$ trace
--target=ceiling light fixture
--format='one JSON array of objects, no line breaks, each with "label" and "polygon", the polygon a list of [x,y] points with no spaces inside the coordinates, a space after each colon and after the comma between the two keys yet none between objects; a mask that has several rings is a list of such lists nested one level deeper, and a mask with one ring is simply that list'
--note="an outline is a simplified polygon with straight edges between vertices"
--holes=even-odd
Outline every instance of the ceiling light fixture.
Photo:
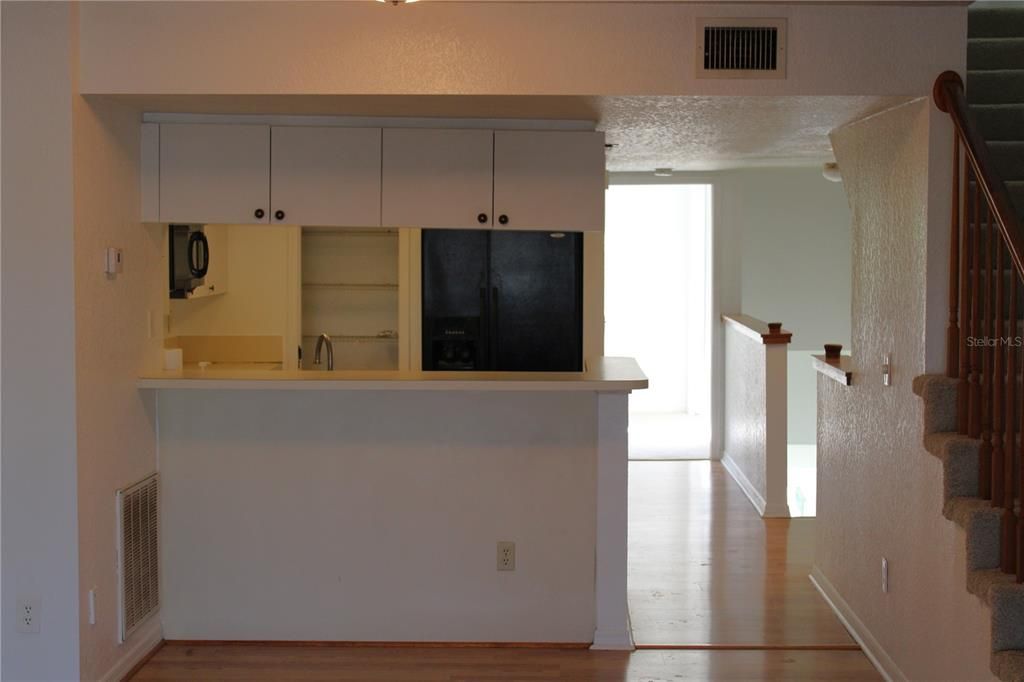
[{"label": "ceiling light fixture", "polygon": [[397,6],[401,4],[410,4],[418,1],[416,0],[375,0],[381,3],[392,4],[393,6]]},{"label": "ceiling light fixture", "polygon": [[656,168],[654,171],[654,175],[657,177],[671,177],[673,174],[673,169],[669,168]]},{"label": "ceiling light fixture", "polygon": [[830,182],[842,182],[842,176],[838,164],[835,162],[828,162],[824,164],[822,171],[823,177]]}]

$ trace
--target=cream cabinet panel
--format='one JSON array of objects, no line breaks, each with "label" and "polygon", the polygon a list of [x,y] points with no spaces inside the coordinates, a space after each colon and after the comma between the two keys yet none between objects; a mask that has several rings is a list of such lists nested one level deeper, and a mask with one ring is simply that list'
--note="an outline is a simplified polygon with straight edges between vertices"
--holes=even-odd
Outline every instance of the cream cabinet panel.
[{"label": "cream cabinet panel", "polygon": [[265,125],[205,124],[160,124],[160,222],[188,223],[269,223],[270,157],[270,129]]},{"label": "cream cabinet panel", "polygon": [[595,231],[604,229],[605,154],[603,132],[539,131],[521,130],[517,131],[494,131],[494,225],[496,229],[550,230],[568,231]]},{"label": "cream cabinet panel", "polygon": [[492,195],[493,132],[488,130],[428,129],[384,129],[383,135],[382,202],[382,224],[391,227],[458,228],[478,229],[491,227]]},{"label": "cream cabinet panel", "polygon": [[271,222],[312,226],[340,226],[375,227],[380,225],[381,161],[381,128],[303,127],[273,126],[271,134]]}]

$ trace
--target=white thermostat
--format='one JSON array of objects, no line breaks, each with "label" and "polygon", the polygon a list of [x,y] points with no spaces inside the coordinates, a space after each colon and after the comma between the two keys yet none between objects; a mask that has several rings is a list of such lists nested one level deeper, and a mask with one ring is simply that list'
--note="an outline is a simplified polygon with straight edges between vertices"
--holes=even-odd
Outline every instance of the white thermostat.
[{"label": "white thermostat", "polygon": [[111,247],[106,250],[105,259],[105,273],[109,275],[115,275],[123,272],[123,253],[121,248]]}]

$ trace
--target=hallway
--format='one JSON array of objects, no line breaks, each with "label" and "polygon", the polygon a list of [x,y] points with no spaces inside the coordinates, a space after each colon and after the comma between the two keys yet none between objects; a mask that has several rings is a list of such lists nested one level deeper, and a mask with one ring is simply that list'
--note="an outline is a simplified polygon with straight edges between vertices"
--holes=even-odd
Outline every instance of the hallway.
[{"label": "hallway", "polygon": [[859,649],[807,577],[813,560],[814,519],[761,519],[738,486],[719,463],[706,461],[680,462],[630,462],[629,599],[633,636],[638,647],[778,648]]}]

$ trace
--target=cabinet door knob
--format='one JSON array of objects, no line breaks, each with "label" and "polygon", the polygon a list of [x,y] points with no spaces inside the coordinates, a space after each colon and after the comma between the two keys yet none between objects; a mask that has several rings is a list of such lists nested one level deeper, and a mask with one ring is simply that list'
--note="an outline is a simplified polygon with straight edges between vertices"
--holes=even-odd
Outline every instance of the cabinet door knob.
[{"label": "cabinet door knob", "polygon": [[283,220],[285,217],[285,212],[282,210],[277,210],[275,213],[275,218],[278,220]]},{"label": "cabinet door knob", "polygon": [[478,222],[482,224],[486,223],[488,219],[488,217],[486,213],[480,213],[477,217]]},{"label": "cabinet door knob", "polygon": [[261,219],[265,216],[265,212],[264,210],[260,208],[255,210],[254,215],[257,219]]},{"label": "cabinet door knob", "polygon": [[499,223],[503,225],[507,224],[509,221],[508,215],[503,214],[499,216]]}]

